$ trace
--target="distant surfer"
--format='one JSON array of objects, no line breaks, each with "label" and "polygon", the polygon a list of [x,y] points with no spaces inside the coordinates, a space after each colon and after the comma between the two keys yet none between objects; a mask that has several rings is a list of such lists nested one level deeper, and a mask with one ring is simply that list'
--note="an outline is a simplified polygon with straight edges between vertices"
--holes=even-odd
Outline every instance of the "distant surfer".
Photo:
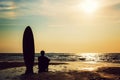
[{"label": "distant surfer", "polygon": [[45,55],[45,51],[42,50],[40,53],[41,53],[41,56],[38,57],[38,66],[39,70],[38,73],[43,72],[48,72],[48,68],[50,59],[47,57],[43,55]]}]

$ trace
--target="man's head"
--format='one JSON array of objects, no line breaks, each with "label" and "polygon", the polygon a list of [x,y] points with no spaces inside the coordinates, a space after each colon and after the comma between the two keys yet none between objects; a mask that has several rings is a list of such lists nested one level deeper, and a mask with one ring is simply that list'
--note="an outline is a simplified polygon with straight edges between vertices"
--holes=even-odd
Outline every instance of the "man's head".
[{"label": "man's head", "polygon": [[43,49],[41,52],[41,56],[44,56],[45,52]]}]

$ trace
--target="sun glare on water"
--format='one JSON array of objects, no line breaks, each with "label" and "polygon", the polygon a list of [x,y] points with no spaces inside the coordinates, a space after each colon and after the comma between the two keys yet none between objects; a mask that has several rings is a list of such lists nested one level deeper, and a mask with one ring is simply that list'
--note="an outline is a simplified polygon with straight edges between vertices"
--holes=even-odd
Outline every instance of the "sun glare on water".
[{"label": "sun glare on water", "polygon": [[97,1],[95,0],[85,0],[79,4],[78,7],[80,9],[86,13],[91,14],[89,13],[93,13],[98,9],[99,5]]}]

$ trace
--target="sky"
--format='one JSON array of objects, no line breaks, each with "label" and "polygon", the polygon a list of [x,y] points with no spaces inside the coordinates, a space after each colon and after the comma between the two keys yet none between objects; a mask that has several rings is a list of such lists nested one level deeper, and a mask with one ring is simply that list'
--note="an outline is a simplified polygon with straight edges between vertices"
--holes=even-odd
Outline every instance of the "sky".
[{"label": "sky", "polygon": [[97,53],[116,52],[120,52],[120,0],[0,0],[0,53],[13,53],[22,52],[22,41],[24,29],[29,25],[31,27],[34,34],[35,46],[35,52],[37,53],[41,51],[41,50],[45,50],[47,52],[55,52],[76,53],[93,53],[91,52]]}]

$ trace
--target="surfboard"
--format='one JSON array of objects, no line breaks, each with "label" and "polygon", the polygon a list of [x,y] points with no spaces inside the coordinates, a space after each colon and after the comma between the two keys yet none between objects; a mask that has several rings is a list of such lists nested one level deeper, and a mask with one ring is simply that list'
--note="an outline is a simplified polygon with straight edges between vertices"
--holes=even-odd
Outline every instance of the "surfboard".
[{"label": "surfboard", "polygon": [[27,26],[24,32],[23,37],[23,51],[24,61],[26,68],[25,74],[28,74],[33,73],[34,57],[35,53],[34,43],[34,39],[32,29],[31,30],[30,26]]}]

